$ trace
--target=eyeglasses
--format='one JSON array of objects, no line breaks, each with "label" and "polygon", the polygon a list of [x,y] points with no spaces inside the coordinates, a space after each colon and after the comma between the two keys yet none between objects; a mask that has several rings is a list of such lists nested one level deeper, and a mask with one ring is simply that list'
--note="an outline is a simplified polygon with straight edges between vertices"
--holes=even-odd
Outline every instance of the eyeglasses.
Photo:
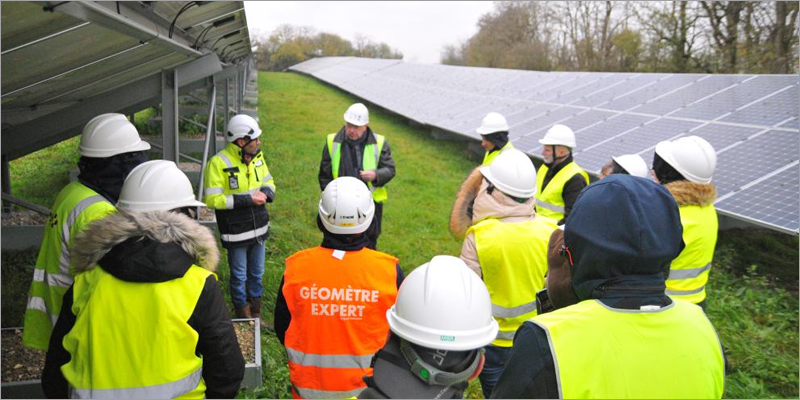
[{"label": "eyeglasses", "polygon": [[570,249],[566,246],[567,245],[562,244],[558,252],[559,256],[569,261],[570,266],[573,266],[574,264]]}]

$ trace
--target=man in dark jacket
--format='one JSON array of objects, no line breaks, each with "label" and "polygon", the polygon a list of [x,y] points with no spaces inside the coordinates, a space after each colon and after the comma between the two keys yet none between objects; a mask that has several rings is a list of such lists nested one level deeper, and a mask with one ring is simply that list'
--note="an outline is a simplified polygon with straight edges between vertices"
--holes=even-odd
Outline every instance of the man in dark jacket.
[{"label": "man in dark jacket", "polygon": [[318,176],[321,192],[333,180],[341,176],[352,176],[366,183],[371,192],[375,205],[375,215],[372,224],[366,232],[369,242],[367,247],[373,250],[377,248],[377,241],[382,229],[381,225],[383,208],[383,204],[388,197],[386,185],[395,175],[395,164],[392,158],[390,146],[383,136],[373,132],[369,126],[369,114],[367,109],[362,103],[355,103],[344,113],[345,125],[337,133],[329,134],[322,155]]},{"label": "man in dark jacket", "polygon": [[681,223],[677,205],[667,190],[646,179],[624,175],[612,175],[590,186],[582,192],[566,222],[562,240],[562,230],[554,231],[548,256],[549,264],[548,289],[556,311],[538,315],[522,325],[518,331],[505,369],[491,398],[720,398],[723,392],[724,358],[719,340],[710,322],[700,308],[684,300],[670,298],[665,295],[665,281],[670,263],[683,248]]},{"label": "man in dark jacket", "polygon": [[70,249],[74,265],[79,273],[64,297],[61,313],[51,338],[42,379],[45,395],[50,398],[203,398],[233,398],[238,391],[244,374],[244,360],[214,272],[220,257],[213,234],[186,215],[202,203],[195,201],[190,181],[172,162],[157,160],[145,163],[133,170],[123,186],[118,205],[119,212],[90,224],[86,231],[78,235]]}]

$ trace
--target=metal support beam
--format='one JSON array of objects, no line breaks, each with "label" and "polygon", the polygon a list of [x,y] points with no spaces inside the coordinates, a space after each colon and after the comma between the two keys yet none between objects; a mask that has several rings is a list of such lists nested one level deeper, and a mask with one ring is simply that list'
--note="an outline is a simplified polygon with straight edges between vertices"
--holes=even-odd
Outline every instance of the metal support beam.
[{"label": "metal support beam", "polygon": [[[100,114],[110,112],[127,113],[139,111],[145,108],[158,105],[161,101],[161,74],[158,73],[109,91],[84,99],[80,102],[39,117],[30,121],[10,127],[4,127],[0,139],[3,152],[11,161],[37,150],[57,143],[79,134],[87,121]],[[178,86],[183,94],[206,86],[204,78],[222,72],[223,68],[216,54],[210,54],[202,58],[182,65],[178,67]],[[29,140],[32,133],[36,133],[36,140]]]},{"label": "metal support beam", "polygon": [[162,71],[162,83],[161,87],[162,107],[162,159],[169,160],[178,163],[179,152],[178,139],[178,70],[171,70],[169,71]]},{"label": "metal support beam", "polygon": [[[1,157],[2,161],[2,193],[7,195],[11,195],[10,175],[9,166],[9,161],[7,155],[3,154]],[[12,208],[12,203],[3,200],[3,212],[10,212]]]},{"label": "metal support beam", "polygon": [[224,108],[225,112],[224,117],[225,115],[224,122],[224,132],[227,133],[228,120],[230,120],[230,116],[229,111],[230,113],[229,100],[229,93],[230,79],[226,77],[224,88]]},{"label": "metal support beam", "polygon": [[198,201],[202,201],[204,192],[204,174],[211,149],[216,147],[215,119],[216,99],[216,88],[214,80],[214,77],[210,77],[209,80],[207,95],[208,95],[208,117],[203,156],[201,166],[197,197]]}]

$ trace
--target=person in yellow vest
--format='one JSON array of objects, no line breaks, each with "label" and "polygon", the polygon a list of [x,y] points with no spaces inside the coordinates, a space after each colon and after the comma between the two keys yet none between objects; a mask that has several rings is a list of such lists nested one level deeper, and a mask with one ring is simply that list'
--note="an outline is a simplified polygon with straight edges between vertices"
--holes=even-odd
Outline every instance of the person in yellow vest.
[{"label": "person in yellow vest", "polygon": [[262,132],[256,120],[244,113],[230,118],[226,137],[228,145],[209,160],[204,176],[204,201],[208,208],[215,210],[222,246],[226,248],[230,271],[230,295],[237,318],[261,318],[265,248],[265,242],[269,235],[269,215],[266,204],[273,202],[276,192],[276,186],[260,147],[261,142],[259,138]]},{"label": "person in yellow vest", "polygon": [[64,298],[64,305],[52,336],[41,383],[48,398],[233,398],[237,393],[244,375],[244,360],[214,271],[220,258],[214,234],[190,217],[202,203],[196,200],[189,179],[172,161],[154,160],[142,164],[131,172],[122,188],[116,213],[94,222],[78,235],[70,249],[75,267],[80,272]]},{"label": "person in yellow vest", "polygon": [[489,112],[482,121],[481,126],[476,129],[476,132],[481,135],[481,146],[486,150],[481,166],[489,166],[495,158],[501,153],[507,149],[513,149],[514,147],[510,142],[508,138],[509,134],[509,126],[504,116],[495,112]]},{"label": "person in yellow vest", "polygon": [[650,170],[642,157],[637,154],[627,154],[629,155],[616,156],[602,167],[599,177],[601,179],[613,174],[626,174],[643,178],[649,178]]},{"label": "person in yellow vest", "polygon": [[345,176],[354,177],[364,182],[372,193],[375,204],[375,210],[373,223],[366,232],[369,241],[368,248],[375,250],[377,246],[377,242],[382,230],[382,222],[383,206],[388,197],[386,185],[395,177],[395,163],[392,157],[389,144],[385,137],[372,131],[369,125],[369,112],[365,105],[356,102],[348,108],[344,115],[345,125],[336,133],[328,134],[322,154],[318,176],[320,190],[324,191],[327,185],[336,178]]},{"label": "person in yellow vest", "polygon": [[683,239],[686,245],[682,253],[672,262],[668,278],[666,282],[668,295],[690,301],[705,308],[706,288],[717,239],[718,229],[718,221],[716,211],[713,204],[716,198],[716,190],[712,180],[716,165],[716,153],[713,147],[705,140],[697,136],[688,136],[672,141],[663,141],[656,146],[653,163],[653,172],[658,182],[668,189],[678,203],[683,227]]},{"label": "person in yellow vest", "polygon": [[[554,305],[562,308],[535,316],[518,329],[505,370],[492,394],[493,398],[720,398],[724,390],[725,364],[722,347],[714,328],[701,308],[692,303],[665,295],[665,279],[670,263],[683,249],[681,222],[677,204],[666,189],[648,179],[616,174],[592,184],[579,196],[562,232],[556,230],[551,241],[564,241],[549,257],[548,291]],[[576,304],[559,304],[555,299],[575,298]],[[571,275],[571,279],[551,279],[554,274]]]},{"label": "person in yellow vest", "polygon": [[563,224],[571,209],[578,195],[589,183],[589,175],[573,161],[572,151],[576,146],[576,140],[573,131],[565,125],[557,124],[551,127],[539,142],[543,145],[542,152],[544,163],[540,168],[537,176],[536,211],[537,215],[557,220],[559,225]]},{"label": "person in yellow vest", "polygon": [[322,245],[297,252],[285,260],[286,267],[278,292],[274,314],[275,334],[286,349],[293,397],[298,398],[344,398],[356,396],[367,386],[361,378],[372,373],[370,363],[374,354],[384,346],[389,330],[385,315],[387,310],[395,303],[398,288],[403,280],[403,273],[396,257],[368,248],[369,238],[364,233],[371,224],[376,208],[368,187],[361,181],[352,177],[341,177],[330,182],[322,193],[318,211],[317,225],[323,233]]},{"label": "person in yellow vest", "polygon": [[72,283],[74,272],[71,266],[71,258],[68,247],[73,237],[92,221],[102,218],[113,212],[125,178],[132,169],[147,160],[146,151],[150,149],[150,144],[141,140],[135,127],[124,115],[111,113],[97,116],[88,122],[82,132],[78,151],[81,157],[78,163],[79,173],[78,179],[61,190],[57,196],[44,230],[44,234],[34,271],[24,318],[23,343],[26,347],[42,350],[47,350],[51,333],[61,310],[62,298]]},{"label": "person in yellow vest", "polygon": [[[550,234],[558,227],[552,219],[534,217],[536,169],[528,156],[518,150],[511,149],[503,152],[488,166],[480,167],[477,171],[484,178],[479,180],[479,188],[473,204],[472,224],[467,230],[460,257],[477,275],[483,278],[491,296],[493,317],[499,321],[499,332],[497,338],[486,348],[486,363],[479,377],[484,394],[488,398],[504,367],[504,361],[511,348],[514,333],[522,323],[536,314],[536,292],[544,288],[545,275],[547,270],[546,251]],[[458,197],[471,190],[464,187]]]},{"label": "person in yellow vest", "polygon": [[484,363],[483,348],[496,338],[499,324],[492,318],[490,296],[483,282],[458,257],[439,255],[410,273],[399,290],[396,304],[386,313],[391,332],[387,343],[372,360],[373,375],[364,378],[368,387],[357,397],[363,399],[404,398],[412,399],[435,398],[462,398],[469,381],[478,376]]}]

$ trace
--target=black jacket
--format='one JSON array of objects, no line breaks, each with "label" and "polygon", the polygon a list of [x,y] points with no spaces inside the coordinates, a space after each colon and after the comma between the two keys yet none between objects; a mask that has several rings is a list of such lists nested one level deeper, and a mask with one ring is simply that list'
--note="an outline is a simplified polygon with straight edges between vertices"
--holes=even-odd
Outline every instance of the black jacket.
[{"label": "black jacket", "polygon": [[[363,157],[345,157],[345,142],[350,142],[346,135],[343,127],[334,138],[334,142],[343,143],[338,176],[351,176],[361,179],[355,172],[363,170]],[[373,183],[374,186],[379,187],[386,185],[395,175],[395,164],[392,157],[388,140],[385,140],[381,152],[376,172],[376,179]],[[324,190],[328,183],[333,180],[332,161],[329,152],[328,146],[326,141],[323,151],[319,169],[318,177],[320,190]],[[360,141],[355,145],[358,147],[358,154],[363,154],[364,147],[368,144],[376,144],[377,142],[375,135],[369,126],[364,134],[366,140]]]},{"label": "black jacket", "polygon": [[[324,236],[321,246],[325,248],[347,251],[358,251],[369,245],[369,238],[364,234],[357,236],[332,234],[324,230],[318,216],[317,221],[319,229],[323,231]],[[276,335],[281,343],[284,344],[285,334],[289,327],[292,317],[283,294],[284,278],[282,277],[277,293],[277,297],[274,312],[274,327]],[[404,274],[399,264],[396,264],[397,282],[397,287],[399,288],[404,278]]]},{"label": "black jacket", "polygon": [[[587,185],[586,181],[581,174],[576,174],[566,182],[562,191],[562,196],[565,205],[564,210],[564,218],[558,222],[559,225],[563,225],[573,206],[579,194]],[[544,179],[541,190],[543,191],[548,184],[558,172],[562,170],[565,166],[573,162],[573,157],[571,153],[563,161],[554,167],[544,164],[548,166],[548,171]]]},{"label": "black jacket", "polygon": [[[193,264],[214,271],[219,259],[216,240],[209,230],[187,217],[176,213],[162,212],[128,214],[121,212],[93,223],[75,238],[71,250],[72,260],[78,271],[84,271],[98,266],[118,279],[146,284],[164,282],[182,277]],[[195,353],[203,357],[203,377],[207,386],[206,398],[233,398],[237,393],[244,375],[244,361],[220,287],[213,275],[208,277],[192,314],[187,322],[199,335]],[[68,398],[68,383],[59,368],[70,361],[71,355],[63,346],[63,339],[75,325],[77,316],[72,313],[74,285],[65,294],[60,316],[52,334],[42,379],[45,395],[49,398]]]}]

